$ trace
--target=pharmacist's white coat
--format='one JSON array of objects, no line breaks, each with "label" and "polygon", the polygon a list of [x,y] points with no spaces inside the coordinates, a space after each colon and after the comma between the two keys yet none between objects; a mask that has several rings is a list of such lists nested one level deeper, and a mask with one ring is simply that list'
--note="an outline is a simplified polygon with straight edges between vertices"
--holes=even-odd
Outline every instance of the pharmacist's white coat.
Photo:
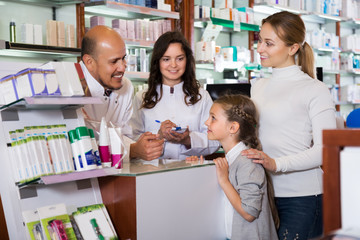
[{"label": "pharmacist's white coat", "polygon": [[[132,105],[132,98],[134,93],[134,89],[132,84],[130,80],[124,77],[123,76],[122,83],[122,87],[118,90],[114,90],[109,97],[104,96],[104,88],[97,80],[93,78],[89,71],[87,69],[83,62],[80,63],[92,97],[97,97],[102,98],[103,104],[99,104],[85,105],[84,108],[86,114],[90,119],[99,122],[94,125],[100,126],[101,119],[104,115],[106,122],[111,122],[117,126],[120,127],[122,132],[125,136],[123,137],[124,143],[128,153],[130,153],[130,144],[134,142],[130,139],[131,133],[131,128],[129,125],[129,121],[132,115],[133,110]],[[128,155],[124,157],[128,161]]]}]

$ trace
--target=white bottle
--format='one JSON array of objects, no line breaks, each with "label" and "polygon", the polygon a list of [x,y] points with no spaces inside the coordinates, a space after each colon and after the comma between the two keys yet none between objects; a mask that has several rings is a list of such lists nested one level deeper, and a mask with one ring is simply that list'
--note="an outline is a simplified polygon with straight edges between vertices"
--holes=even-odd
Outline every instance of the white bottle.
[{"label": "white bottle", "polygon": [[81,171],[86,170],[84,165],[83,162],[82,157],[80,152],[80,148],[78,142],[78,137],[76,131],[77,130],[70,130],[68,133],[70,143],[72,151],[73,160],[75,169],[77,171]]},{"label": "white bottle", "polygon": [[76,132],[79,137],[79,141],[78,141],[80,148],[81,154],[85,168],[86,170],[95,169],[97,168],[96,162],[92,149],[92,145],[88,129],[84,125],[80,127],[76,128]]}]

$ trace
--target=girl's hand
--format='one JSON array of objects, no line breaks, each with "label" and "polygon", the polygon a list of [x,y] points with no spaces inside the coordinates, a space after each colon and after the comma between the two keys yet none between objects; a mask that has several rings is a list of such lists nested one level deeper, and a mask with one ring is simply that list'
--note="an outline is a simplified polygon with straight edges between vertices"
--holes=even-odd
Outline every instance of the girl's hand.
[{"label": "girl's hand", "polygon": [[229,169],[228,161],[224,158],[219,157],[219,158],[214,159],[214,162],[216,166],[216,170],[218,181],[221,187],[224,183],[225,183],[229,181],[229,176],[228,167]]},{"label": "girl's hand", "polygon": [[186,157],[185,161],[187,162],[185,163],[192,163],[197,162],[199,161],[201,165],[204,161],[203,155],[201,155],[200,158],[197,156],[190,156]]},{"label": "girl's hand", "polygon": [[254,149],[246,149],[248,150],[243,150],[241,153],[242,156],[246,156],[247,158],[252,159],[254,163],[258,163],[263,165],[264,168],[275,173],[277,168],[276,163],[274,159],[269,157],[267,154],[261,151]]}]

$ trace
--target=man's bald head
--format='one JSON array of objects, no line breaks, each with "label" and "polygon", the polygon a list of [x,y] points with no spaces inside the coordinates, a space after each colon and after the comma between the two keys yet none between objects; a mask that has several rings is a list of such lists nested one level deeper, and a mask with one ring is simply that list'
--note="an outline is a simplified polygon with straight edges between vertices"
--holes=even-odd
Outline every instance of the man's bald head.
[{"label": "man's bald head", "polygon": [[123,43],[123,40],[119,33],[114,30],[113,29],[103,25],[99,25],[90,29],[85,35],[82,41],[81,54],[81,58],[83,59],[84,54],[87,54],[91,56],[96,59],[97,58],[97,54],[98,46],[103,44],[105,43],[118,42],[119,44]]}]

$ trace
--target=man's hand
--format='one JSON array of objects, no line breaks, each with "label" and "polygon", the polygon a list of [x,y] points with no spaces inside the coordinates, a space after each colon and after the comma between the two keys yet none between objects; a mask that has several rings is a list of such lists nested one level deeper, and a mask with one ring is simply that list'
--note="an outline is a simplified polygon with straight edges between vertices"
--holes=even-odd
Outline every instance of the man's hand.
[{"label": "man's hand", "polygon": [[137,142],[130,145],[130,158],[139,158],[145,160],[152,160],[160,157],[163,153],[164,143],[164,139],[160,140],[159,139],[159,134],[153,134],[150,132],[144,132],[140,137]]}]

